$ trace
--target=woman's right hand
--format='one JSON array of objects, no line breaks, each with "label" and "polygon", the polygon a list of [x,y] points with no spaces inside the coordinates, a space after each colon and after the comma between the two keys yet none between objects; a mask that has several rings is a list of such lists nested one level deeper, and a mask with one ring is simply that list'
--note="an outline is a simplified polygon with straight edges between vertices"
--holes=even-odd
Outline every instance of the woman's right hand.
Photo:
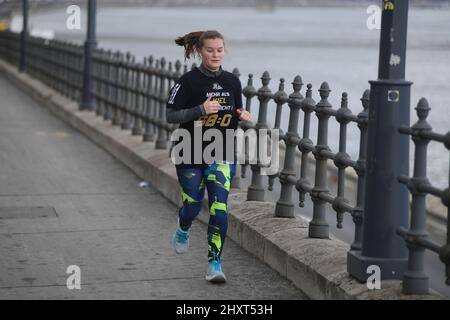
[{"label": "woman's right hand", "polygon": [[220,104],[215,100],[211,100],[212,97],[210,95],[205,101],[203,104],[206,114],[218,113],[219,109]]}]

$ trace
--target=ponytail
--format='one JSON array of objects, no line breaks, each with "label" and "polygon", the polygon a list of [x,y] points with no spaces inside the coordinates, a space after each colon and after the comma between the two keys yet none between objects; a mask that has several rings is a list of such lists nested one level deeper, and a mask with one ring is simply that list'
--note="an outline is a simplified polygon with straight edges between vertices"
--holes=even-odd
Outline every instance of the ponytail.
[{"label": "ponytail", "polygon": [[185,52],[184,56],[186,61],[193,55],[197,54],[197,49],[202,49],[205,39],[212,39],[219,38],[224,40],[224,36],[217,31],[213,30],[209,30],[207,31],[199,31],[191,32],[175,39],[175,43],[180,46],[184,46]]}]

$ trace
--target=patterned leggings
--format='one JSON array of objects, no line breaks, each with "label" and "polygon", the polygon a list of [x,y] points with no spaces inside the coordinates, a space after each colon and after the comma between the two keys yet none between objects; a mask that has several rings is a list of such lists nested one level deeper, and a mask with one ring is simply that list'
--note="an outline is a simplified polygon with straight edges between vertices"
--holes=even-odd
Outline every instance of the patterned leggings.
[{"label": "patterned leggings", "polygon": [[200,168],[178,167],[176,168],[183,204],[179,211],[180,225],[183,230],[189,229],[193,221],[200,211],[202,207],[202,200],[204,196],[205,185],[206,186],[209,200],[209,210],[210,216],[207,235],[208,245],[208,261],[215,259],[219,259],[221,255],[227,230],[227,200],[230,188],[230,184],[235,172],[236,164],[232,163],[214,163]]}]

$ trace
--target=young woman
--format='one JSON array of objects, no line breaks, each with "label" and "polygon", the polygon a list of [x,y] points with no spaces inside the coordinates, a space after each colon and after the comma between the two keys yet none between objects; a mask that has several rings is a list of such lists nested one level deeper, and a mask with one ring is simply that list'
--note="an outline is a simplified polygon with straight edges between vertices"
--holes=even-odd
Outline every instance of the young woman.
[{"label": "young woman", "polygon": [[[250,113],[242,109],[242,88],[239,79],[229,72],[223,70],[221,66],[224,58],[225,48],[224,37],[217,31],[200,31],[189,33],[176,39],[175,43],[184,47],[186,61],[192,55],[198,54],[202,61],[200,66],[184,74],[170,90],[166,111],[166,118],[169,123],[180,123],[179,130],[183,129],[190,134],[190,150],[183,150],[182,161],[176,160],[176,168],[183,204],[179,211],[179,221],[177,229],[172,239],[172,243],[175,250],[179,254],[184,253],[188,250],[189,242],[189,233],[192,222],[201,210],[205,187],[208,193],[210,216],[207,235],[208,247],[208,263],[206,280],[213,282],[225,282],[226,278],[221,268],[221,257],[227,230],[227,201],[231,180],[235,173],[236,162],[233,156],[226,152],[227,146],[234,143],[234,139],[230,141],[229,131],[237,128],[238,120],[250,121]],[[209,129],[222,135],[222,152],[212,152],[213,160],[203,157],[206,145],[203,138]],[[200,128],[201,134],[200,138],[193,133]],[[190,152],[190,156],[185,157],[184,152]],[[201,162],[197,161],[200,152]],[[177,150],[176,144],[172,150]]]}]

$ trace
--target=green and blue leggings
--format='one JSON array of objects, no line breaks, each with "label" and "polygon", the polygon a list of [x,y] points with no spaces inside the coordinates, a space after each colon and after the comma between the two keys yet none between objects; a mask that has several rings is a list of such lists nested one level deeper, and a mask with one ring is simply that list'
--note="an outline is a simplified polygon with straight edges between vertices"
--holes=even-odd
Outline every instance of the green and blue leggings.
[{"label": "green and blue leggings", "polygon": [[236,163],[214,163],[209,165],[205,165],[201,168],[187,167],[178,166],[176,168],[183,204],[179,211],[180,227],[184,230],[188,230],[194,220],[201,210],[205,187],[207,189],[209,201],[209,212],[210,216],[207,235],[208,245],[208,262],[221,257],[223,247],[227,231],[227,202],[231,181],[235,173],[236,167]]}]

